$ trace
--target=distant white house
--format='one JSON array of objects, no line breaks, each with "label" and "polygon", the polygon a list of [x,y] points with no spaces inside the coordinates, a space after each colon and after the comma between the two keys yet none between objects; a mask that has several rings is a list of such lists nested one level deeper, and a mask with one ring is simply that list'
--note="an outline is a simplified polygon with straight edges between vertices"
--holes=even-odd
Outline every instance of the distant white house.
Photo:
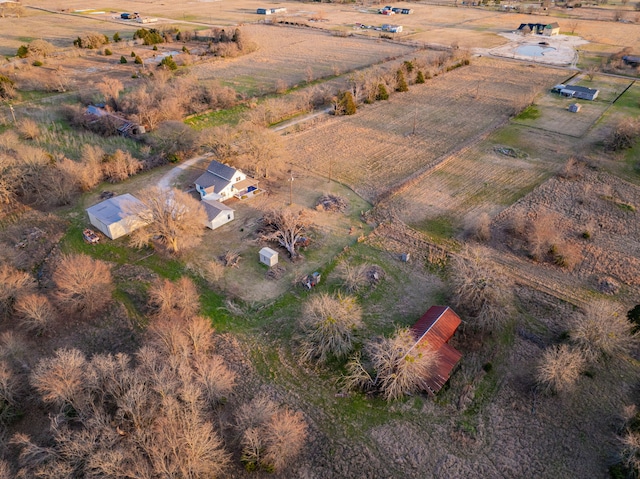
[{"label": "distant white house", "polygon": [[278,252],[268,247],[263,247],[259,252],[260,262],[268,266],[275,266],[278,262]]},{"label": "distant white house", "polygon": [[220,201],[207,199],[202,199],[201,202],[207,214],[207,219],[206,226],[213,230],[233,220],[234,218],[234,210]]},{"label": "distant white house", "polygon": [[599,93],[599,89],[593,89],[576,85],[572,85],[558,84],[553,87],[552,91],[559,93],[562,96],[570,98],[576,98],[594,101],[596,99]]},{"label": "distant white house", "polygon": [[258,191],[258,181],[248,177],[240,170],[221,163],[214,160],[208,166],[206,172],[196,179],[195,183],[197,191],[201,194],[201,199],[208,199],[223,202],[233,197],[241,198],[251,196]]},{"label": "distant white house", "polygon": [[145,222],[140,219],[136,214],[131,211],[138,207],[143,206],[143,203],[132,195],[127,193],[122,195],[116,196],[101,202],[91,207],[86,210],[88,214],[91,224],[111,239],[115,239],[128,234],[145,225]]}]

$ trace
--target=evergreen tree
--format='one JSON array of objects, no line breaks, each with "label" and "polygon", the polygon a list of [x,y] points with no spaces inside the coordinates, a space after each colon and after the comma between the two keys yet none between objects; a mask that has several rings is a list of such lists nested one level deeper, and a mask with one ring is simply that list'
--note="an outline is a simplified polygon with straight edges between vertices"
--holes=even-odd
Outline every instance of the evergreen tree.
[{"label": "evergreen tree", "polygon": [[397,81],[396,91],[401,92],[405,92],[409,90],[404,74],[404,73],[400,68],[397,73],[396,75]]},{"label": "evergreen tree", "polygon": [[380,101],[381,100],[388,100],[389,96],[389,95],[388,91],[384,83],[380,83],[378,86],[378,91],[376,95],[376,100]]},{"label": "evergreen tree", "polygon": [[343,115],[352,115],[356,113],[357,109],[355,101],[351,92],[346,90],[342,95],[339,102],[340,109]]}]

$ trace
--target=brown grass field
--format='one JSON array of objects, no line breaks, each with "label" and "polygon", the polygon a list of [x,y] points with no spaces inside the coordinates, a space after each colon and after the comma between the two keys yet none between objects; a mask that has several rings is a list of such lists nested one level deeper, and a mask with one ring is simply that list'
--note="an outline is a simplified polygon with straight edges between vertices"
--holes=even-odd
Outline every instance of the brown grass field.
[{"label": "brown grass field", "polygon": [[[344,182],[370,201],[374,201],[410,176],[429,166],[456,147],[506,120],[522,100],[563,79],[567,75],[563,71],[537,67],[535,73],[526,65],[482,58],[474,61],[470,66],[460,68],[429,81],[425,84],[412,86],[409,93],[393,95],[389,102],[381,102],[365,107],[356,116],[331,119],[312,131],[291,135],[287,146],[298,163],[326,176],[332,168],[334,177]],[[498,78],[494,77],[496,69],[504,73]]]},{"label": "brown grass field", "polygon": [[[83,244],[78,234],[87,225],[84,208],[97,202],[103,189],[123,194],[156,184],[172,165],[150,170],[119,184],[102,184],[71,205],[45,213],[20,211],[0,226],[0,254],[19,259],[25,270],[42,272],[45,288],[60,251],[83,251],[109,261],[119,287],[113,309],[85,324],[65,317],[50,335],[30,337],[20,367],[26,369],[58,347],[78,346],[88,353],[134,351],[144,332],[148,286],[159,276],[174,278],[188,273],[184,263],[211,262],[230,249],[243,256],[237,268],[226,268],[220,280],[199,283],[203,310],[218,330],[216,349],[240,376],[230,403],[245,401],[261,394],[303,412],[311,436],[299,459],[272,477],[319,479],[367,478],[464,479],[523,478],[605,478],[617,457],[623,410],[637,401],[638,353],[591,366],[569,395],[545,395],[535,386],[535,368],[546,348],[566,340],[568,319],[582,306],[605,295],[597,288],[604,278],[621,285],[614,299],[626,307],[640,302],[640,177],[637,172],[638,148],[617,156],[603,151],[602,142],[617,119],[639,115],[640,86],[636,84],[614,106],[609,104],[631,81],[596,75],[592,83],[580,77],[581,85],[597,84],[602,90],[599,102],[585,103],[578,117],[565,111],[567,100],[549,96],[548,89],[576,71],[486,57],[472,57],[471,64],[442,74],[380,103],[362,106],[354,117],[321,117],[283,136],[295,180],[290,191],[286,173],[259,183],[268,192],[247,202],[229,203],[236,211],[236,220],[215,231],[206,231],[203,245],[192,255],[169,261],[157,252],[128,249],[126,238],[93,246]],[[80,32],[129,33],[140,25],[108,20],[119,11],[137,11],[186,28],[243,23],[247,35],[260,46],[254,53],[231,59],[215,59],[189,67],[203,81],[217,80],[248,96],[273,91],[279,79],[290,86],[306,81],[309,67],[314,78],[344,74],[325,83],[347,83],[347,72],[397,68],[402,60],[437,55],[399,42],[334,35],[309,28],[281,28],[253,23],[266,20],[254,12],[259,6],[287,6],[285,18],[336,32],[354,32],[353,23],[404,23],[406,39],[472,48],[488,48],[505,42],[497,33],[514,29],[522,22],[558,20],[567,31],[570,18],[503,13],[491,9],[401,2],[392,5],[413,8],[415,15],[388,18],[374,13],[379,6],[260,1],[116,0],[105,5],[84,0],[30,0],[30,4],[61,10],[92,8],[109,12],[95,19],[86,14],[61,16],[29,9],[23,19],[0,19],[0,52],[11,56],[19,45],[39,37],[67,47]],[[382,280],[358,293],[366,324],[357,336],[357,344],[413,323],[432,304],[451,304],[446,270],[427,261],[431,251],[460,253],[464,225],[482,212],[490,214],[492,239],[477,247],[505,277],[514,279],[515,310],[506,330],[482,335],[465,323],[452,342],[464,355],[459,368],[435,399],[418,394],[390,404],[370,395],[345,394],[337,381],[340,366],[300,363],[295,322],[309,293],[294,284],[300,276],[318,270],[324,272],[319,291],[339,291],[338,264],[343,261],[377,265],[384,274]],[[267,209],[312,209],[311,244],[300,262],[290,262],[281,250],[282,278],[269,280],[266,267],[257,262],[259,219]],[[132,82],[133,64],[118,65],[119,56],[131,53],[131,45],[113,45],[113,57],[70,49],[69,56],[48,59],[40,71],[23,60],[17,67],[37,76],[61,67],[74,81],[69,90],[91,88],[108,74]],[[580,250],[580,259],[572,269],[530,259],[521,244],[505,231],[515,215],[531,219],[551,215],[554,235]],[[614,52],[626,45],[640,46],[640,29],[637,25],[582,19],[575,32],[596,43],[586,47]],[[46,412],[33,395],[28,397],[24,413],[9,430],[29,433],[44,447],[49,435]],[[350,204],[345,214],[312,210],[322,193],[340,194]],[[556,176],[570,156],[582,157],[587,165],[571,177]],[[245,472],[236,456],[227,478],[267,477],[267,472]],[[617,4],[600,8],[574,10],[576,17],[612,16]],[[187,190],[203,168],[198,164],[184,172],[177,185]],[[50,123],[49,111],[35,102],[23,110]],[[532,101],[540,117],[512,116]],[[214,417],[222,427],[234,421],[231,413]],[[43,231],[23,249],[17,246],[36,230]],[[154,54],[148,46],[134,48],[144,59]],[[10,320],[1,322],[0,334],[14,327]],[[413,259],[405,264],[398,257],[408,251]],[[12,445],[4,457],[17,462]]]},{"label": "brown grass field", "polygon": [[308,79],[309,73],[313,79],[339,74],[381,62],[386,59],[411,53],[415,48],[411,46],[362,38],[342,38],[314,30],[285,28],[263,25],[246,25],[243,30],[249,38],[259,46],[257,51],[228,62],[210,62],[192,67],[192,71],[203,81],[217,79],[243,93],[255,94],[273,91],[278,80],[289,86],[293,86]]}]

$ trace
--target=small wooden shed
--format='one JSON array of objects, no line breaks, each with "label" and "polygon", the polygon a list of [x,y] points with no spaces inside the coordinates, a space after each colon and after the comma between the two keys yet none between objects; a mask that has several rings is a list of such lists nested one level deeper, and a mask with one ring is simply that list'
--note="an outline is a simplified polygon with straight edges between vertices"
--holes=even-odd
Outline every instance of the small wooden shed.
[{"label": "small wooden shed", "polygon": [[278,262],[278,253],[272,249],[267,247],[263,247],[259,252],[260,262],[270,267],[275,266]]},{"label": "small wooden shed", "polygon": [[580,111],[581,107],[581,105],[577,103],[571,103],[568,108],[569,112],[576,113]]}]

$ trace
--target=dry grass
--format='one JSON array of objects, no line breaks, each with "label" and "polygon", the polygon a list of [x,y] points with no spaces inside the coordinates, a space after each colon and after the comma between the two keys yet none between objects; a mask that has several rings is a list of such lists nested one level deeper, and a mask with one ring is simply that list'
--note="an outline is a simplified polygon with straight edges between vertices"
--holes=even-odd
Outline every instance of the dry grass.
[{"label": "dry grass", "polygon": [[249,25],[244,27],[245,33],[259,45],[258,51],[237,59],[231,64],[224,62],[212,62],[200,65],[195,65],[191,69],[200,80],[207,81],[215,78],[243,93],[253,95],[274,91],[278,88],[290,87],[306,81],[309,74],[308,67],[312,68],[312,77],[317,78],[330,76],[377,63],[387,58],[407,54],[414,50],[413,47],[384,42],[376,43],[369,40],[357,38],[340,38],[318,31],[282,28],[258,25]]},{"label": "dry grass", "polygon": [[[460,68],[429,81],[423,85],[414,85],[408,93],[395,95],[389,102],[380,102],[362,109],[353,117],[332,119],[311,130],[289,136],[288,149],[295,152],[301,163],[316,172],[327,175],[331,166],[334,177],[346,183],[367,199],[374,200],[415,174],[426,170],[442,156],[484,132],[492,126],[506,120],[516,107],[526,104],[525,97],[534,95],[542,88],[561,78],[557,71],[540,67],[536,70],[539,74],[532,76],[527,66],[488,59],[473,60],[470,66]],[[495,71],[503,72],[496,78]]]}]

